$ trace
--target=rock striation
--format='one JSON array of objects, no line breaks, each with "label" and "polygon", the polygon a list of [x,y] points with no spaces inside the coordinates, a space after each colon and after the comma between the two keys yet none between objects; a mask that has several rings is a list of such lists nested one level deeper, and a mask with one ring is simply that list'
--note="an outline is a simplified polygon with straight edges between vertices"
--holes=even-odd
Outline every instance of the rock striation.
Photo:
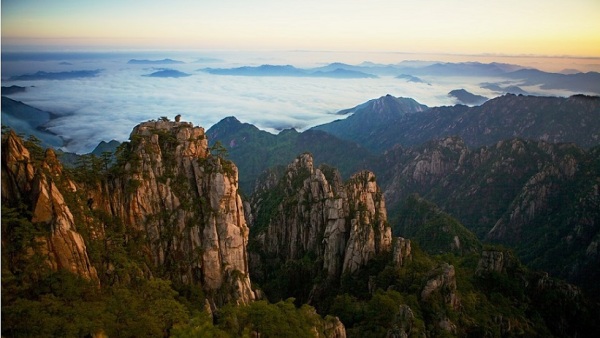
[{"label": "rock striation", "polygon": [[253,223],[251,227],[258,251],[265,257],[275,257],[283,261],[300,259],[306,255],[313,255],[319,260],[321,269],[325,271],[329,279],[336,280],[343,272],[355,272],[378,254],[391,251],[392,245],[391,229],[388,223],[383,195],[376,183],[374,174],[367,171],[359,172],[343,183],[337,170],[328,167],[314,168],[313,159],[310,154],[306,153],[301,155],[290,164],[277,182],[272,177],[259,186],[252,203]]},{"label": "rock striation", "polygon": [[[78,231],[76,222],[70,208],[65,201],[61,188],[66,186],[76,190],[74,183],[62,177],[62,167],[56,158],[55,152],[49,149],[39,163],[35,163],[30,152],[25,146],[22,140],[12,130],[2,137],[2,205],[13,208],[25,208],[29,215],[28,219],[35,228],[43,230],[36,234],[30,247],[17,255],[31,256],[37,254],[42,256],[47,266],[54,270],[67,270],[89,280],[98,281],[97,271],[91,262],[87,252],[86,244]],[[23,233],[28,230],[21,229]]]},{"label": "rock striation", "polygon": [[412,260],[411,249],[412,251],[411,245],[411,241],[402,237],[396,237],[393,246],[392,259],[396,267],[401,267],[405,265],[407,260]]},{"label": "rock striation", "polygon": [[[36,239],[38,249],[46,258],[48,265],[55,270],[64,269],[89,279],[111,284],[132,282],[136,279],[158,277],[170,280],[175,285],[201,289],[213,310],[227,303],[246,304],[256,298],[251,286],[248,268],[247,246],[249,232],[244,215],[244,207],[238,191],[238,169],[219,148],[209,149],[204,129],[187,122],[172,122],[163,117],[158,121],[144,122],[134,128],[129,140],[118,148],[114,165],[89,166],[88,162],[72,172],[64,172],[53,151],[48,150],[43,158],[35,160],[19,137],[11,132],[2,138],[2,204],[16,209],[24,201],[29,212],[31,223],[48,229],[46,234]],[[88,247],[94,247],[95,255],[88,256]],[[77,230],[80,226],[86,232],[84,237]]]},{"label": "rock striation", "polygon": [[160,271],[173,281],[178,283],[201,286],[213,308],[228,302],[247,303],[255,298],[250,284],[246,246],[249,232],[245,220],[242,200],[238,192],[238,172],[236,166],[219,154],[211,155],[203,128],[194,126],[190,123],[160,120],[145,122],[135,127],[130,136],[131,141],[121,152],[121,157],[113,170],[119,173],[88,192],[94,208],[122,221],[125,226],[142,233],[146,239],[148,256],[151,262],[151,270]]}]

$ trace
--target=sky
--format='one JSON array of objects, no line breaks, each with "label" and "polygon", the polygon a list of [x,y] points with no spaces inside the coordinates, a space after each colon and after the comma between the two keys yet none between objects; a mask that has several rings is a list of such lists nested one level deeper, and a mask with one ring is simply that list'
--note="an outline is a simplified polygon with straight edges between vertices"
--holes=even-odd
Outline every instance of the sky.
[{"label": "sky", "polygon": [[340,0],[257,0],[249,1],[227,0],[212,1],[196,0],[112,0],[92,1],[70,0],[2,0],[2,50],[45,49],[152,49],[289,50],[368,51],[429,53],[519,55],[541,55],[589,57],[600,57],[600,0],[512,0],[492,1],[470,0],[374,0],[370,1]]},{"label": "sky", "polygon": [[[91,151],[101,140],[127,141],[131,129],[142,121],[180,114],[189,122],[208,128],[229,115],[274,133],[286,128],[302,130],[340,118],[337,112],[387,94],[412,98],[429,106],[449,105],[457,103],[447,95],[449,91],[460,88],[491,98],[500,94],[482,87],[482,83],[503,81],[502,86],[521,85],[496,78],[424,77],[424,83],[416,83],[388,76],[372,79],[347,79],[217,76],[201,71],[207,67],[234,67],[267,64],[291,64],[297,67],[319,67],[331,62],[357,64],[366,61],[388,64],[411,60],[454,62],[472,61],[509,63],[549,71],[572,69],[583,72],[600,70],[600,0],[512,0],[492,1],[470,0],[344,0],[211,0],[1,0],[2,86],[18,85],[27,89],[9,97],[55,115],[44,127],[68,141],[64,150],[82,153]],[[130,58],[159,60],[167,57],[185,62],[171,67],[192,75],[184,78],[153,78],[144,76],[158,69],[151,66],[127,64]],[[11,80],[11,76],[48,72],[67,72],[81,70],[100,70],[96,77],[65,80]],[[575,93],[562,90],[547,90],[537,85],[522,88],[532,95],[568,96]]]}]

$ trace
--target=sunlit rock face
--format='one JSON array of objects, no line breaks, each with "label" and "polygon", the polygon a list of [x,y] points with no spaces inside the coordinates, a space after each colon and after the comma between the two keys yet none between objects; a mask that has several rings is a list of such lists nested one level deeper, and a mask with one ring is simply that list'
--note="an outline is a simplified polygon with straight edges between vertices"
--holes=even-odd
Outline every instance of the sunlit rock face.
[{"label": "sunlit rock face", "polygon": [[356,174],[344,184],[337,170],[330,168],[314,168],[312,155],[304,153],[291,163],[278,181],[269,175],[257,189],[260,193],[256,194],[252,203],[252,221],[256,232],[254,236],[261,252],[285,261],[299,259],[307,255],[315,256],[329,277],[335,279],[345,272],[354,272],[380,253],[390,251],[392,243],[391,229],[388,225],[384,199],[372,172],[364,171]]},{"label": "sunlit rock face", "polygon": [[[97,271],[91,263],[87,253],[86,244],[78,231],[76,222],[59,186],[75,187],[74,183],[62,177],[62,167],[56,158],[54,151],[48,149],[40,163],[35,163],[28,149],[24,146],[23,141],[12,131],[2,137],[2,204],[12,208],[24,208],[30,211],[28,219],[34,227],[42,230],[35,234],[30,247],[24,248],[25,252],[15,253],[16,256],[22,255],[29,257],[37,254],[41,256],[47,266],[56,271],[60,269],[69,271],[91,281],[98,281]],[[17,259],[12,254],[9,260]]]},{"label": "sunlit rock face", "polygon": [[234,164],[218,155],[210,155],[204,129],[187,122],[151,121],[136,126],[131,134],[126,156],[116,164],[119,174],[89,193],[95,207],[122,220],[127,226],[143,233],[146,238],[149,256],[154,267],[163,268],[169,274],[168,278],[186,284],[200,284],[214,307],[228,302],[247,303],[255,298],[250,285],[246,248],[249,231],[245,220],[242,200],[238,193],[238,170]]},{"label": "sunlit rock face", "polygon": [[[131,132],[130,141],[119,149],[116,162],[99,180],[74,182],[62,174],[63,169],[52,150],[48,150],[42,163],[34,163],[22,142],[13,132],[3,137],[2,190],[3,204],[15,201],[26,201],[31,212],[31,223],[46,224],[50,229],[48,236],[39,238],[37,246],[53,270],[65,269],[89,279],[98,280],[97,272],[88,256],[84,239],[76,230],[76,225],[85,228],[91,239],[103,241],[107,229],[118,223],[127,228],[125,242],[133,240],[141,241],[139,254],[145,258],[137,276],[119,276],[121,282],[135,278],[162,277],[177,283],[200,286],[212,307],[218,307],[226,303],[248,303],[255,298],[250,284],[246,246],[249,232],[245,220],[242,200],[238,192],[238,168],[216,149],[214,157],[210,152],[203,128],[184,122],[173,122],[163,119],[140,124]],[[86,197],[87,203],[65,202],[64,191]],[[103,273],[113,273],[110,263]],[[73,216],[73,206],[78,212],[79,218]]]}]

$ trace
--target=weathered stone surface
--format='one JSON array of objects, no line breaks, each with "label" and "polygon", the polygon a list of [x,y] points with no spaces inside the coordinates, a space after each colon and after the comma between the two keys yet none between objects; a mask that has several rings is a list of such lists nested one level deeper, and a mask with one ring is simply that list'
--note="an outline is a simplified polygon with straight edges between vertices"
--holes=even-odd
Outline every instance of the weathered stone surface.
[{"label": "weathered stone surface", "polygon": [[[55,270],[67,270],[90,280],[98,281],[97,271],[91,264],[83,238],[77,231],[74,218],[62,194],[54,180],[61,179],[62,167],[58,162],[53,151],[47,151],[44,159],[38,167],[34,166],[30,154],[19,137],[11,131],[2,139],[2,202],[9,206],[20,201],[26,203],[31,213],[30,221],[34,224],[43,224],[48,226],[49,230],[47,235],[36,239],[39,252],[45,256],[50,267]],[[67,182],[68,186],[73,186],[73,182]]]},{"label": "weathered stone surface", "polygon": [[410,307],[405,304],[401,304],[392,324],[392,328],[388,331],[387,336],[389,338],[407,338],[411,336],[412,328],[414,324],[415,318],[414,313]]},{"label": "weathered stone surface", "polygon": [[368,171],[363,171],[353,176],[346,184],[346,189],[351,210],[355,212],[350,215],[350,233],[343,265],[343,271],[354,272],[364,265],[378,253],[390,251],[392,242],[391,233],[391,229],[387,223],[387,215],[384,198],[377,185],[374,174]]},{"label": "weathered stone surface", "polygon": [[326,317],[324,324],[324,333],[327,338],[346,338],[346,332],[344,324],[340,321],[338,317]]},{"label": "weathered stone surface", "polygon": [[437,269],[433,271],[431,277],[427,280],[426,284],[421,292],[421,300],[426,301],[436,292],[441,292],[442,295],[446,303],[457,311],[460,307],[460,301],[457,292],[456,278],[454,266],[444,263]]},{"label": "weathered stone surface", "polygon": [[378,253],[391,251],[391,229],[388,223],[384,199],[373,174],[367,171],[357,173],[343,185],[339,173],[335,170],[324,171],[313,166],[313,160],[311,154],[303,154],[290,164],[282,178],[275,184],[270,180],[266,183],[272,187],[270,195],[263,193],[268,190],[259,186],[253,201],[253,214],[252,219],[257,220],[258,213],[265,212],[267,202],[277,201],[270,218],[263,224],[253,224],[261,229],[255,236],[261,250],[269,255],[274,255],[283,260],[299,259],[308,253],[316,254],[317,258],[322,258],[323,268],[330,278],[337,279],[344,271],[353,272],[363,266]]},{"label": "weathered stone surface", "polygon": [[402,237],[396,237],[393,246],[392,258],[394,263],[397,267],[401,267],[405,264],[406,260],[412,259],[411,252],[411,241]]},{"label": "weathered stone surface", "polygon": [[508,260],[505,256],[505,252],[501,251],[489,250],[485,250],[481,252],[481,257],[478,263],[476,274],[480,275],[484,273],[495,272],[501,273],[506,272],[506,268],[508,264]]},{"label": "weathered stone surface", "polygon": [[246,303],[254,299],[249,277],[246,247],[249,233],[244,214],[244,207],[238,192],[238,172],[235,164],[218,156],[210,155],[204,129],[187,122],[151,121],[136,126],[131,133],[130,155],[125,163],[120,164],[123,175],[107,181],[103,186],[89,193],[94,202],[94,207],[122,220],[129,227],[145,233],[149,252],[155,267],[168,267],[169,279],[186,284],[198,284],[202,286],[213,308],[228,302]]},{"label": "weathered stone surface", "polygon": [[22,198],[23,193],[27,194],[31,189],[31,185],[34,175],[34,168],[30,158],[30,153],[21,140],[12,130],[2,139],[2,199],[8,201],[15,201]]}]

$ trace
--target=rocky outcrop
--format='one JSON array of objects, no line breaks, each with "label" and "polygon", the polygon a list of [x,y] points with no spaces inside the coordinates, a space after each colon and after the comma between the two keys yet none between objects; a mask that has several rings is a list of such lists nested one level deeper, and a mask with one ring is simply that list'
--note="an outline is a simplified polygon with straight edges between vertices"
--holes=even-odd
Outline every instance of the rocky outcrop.
[{"label": "rocky outcrop", "polygon": [[29,211],[29,220],[34,227],[40,227],[46,229],[45,234],[35,238],[36,245],[28,249],[44,256],[47,264],[54,270],[67,270],[89,280],[98,281],[97,273],[88,256],[86,245],[81,235],[77,230],[76,222],[70,209],[66,202],[60,187],[68,187],[76,190],[74,183],[62,177],[62,166],[58,163],[55,153],[49,149],[40,163],[34,163],[29,151],[18,136],[12,131],[2,138],[2,204],[11,207],[21,207],[19,203],[24,203],[24,207]]},{"label": "rocky outcrop", "polygon": [[[348,201],[350,205],[350,235],[347,243],[342,272],[354,272],[364,265],[378,253],[390,251],[392,242],[391,229],[387,222],[387,214],[384,201],[383,196],[376,184],[375,175],[368,171],[363,171],[353,176],[346,184],[346,191],[348,195]],[[329,237],[324,239],[328,241]]]},{"label": "rocky outcrop", "polygon": [[476,270],[476,274],[479,275],[492,272],[502,273],[506,272],[506,270],[510,262],[507,252],[502,251],[490,250],[485,250],[481,252],[481,256]]},{"label": "rocky outcrop", "polygon": [[392,328],[387,332],[387,337],[392,338],[406,338],[411,336],[413,326],[415,321],[415,317],[414,313],[410,307],[405,304],[401,304],[392,324]]},{"label": "rocky outcrop", "polygon": [[390,251],[392,242],[390,225],[388,225],[384,199],[373,174],[366,171],[358,173],[343,184],[338,171],[330,168],[314,168],[312,155],[303,154],[290,164],[276,186],[269,190],[260,188],[253,199],[253,233],[260,252],[271,257],[277,257],[283,261],[299,259],[308,254],[314,254],[322,263],[321,268],[326,271],[329,277],[335,279],[345,272],[353,272],[363,266],[377,254]]},{"label": "rocky outcrop", "polygon": [[344,324],[340,321],[338,317],[333,317],[329,316],[325,318],[324,327],[324,332],[327,338],[346,338],[346,330]]},{"label": "rocky outcrop", "polygon": [[115,175],[100,186],[90,189],[88,193],[94,208],[122,221],[126,226],[145,234],[147,251],[152,263],[151,270],[157,270],[173,281],[180,283],[201,285],[212,306],[219,306],[227,302],[246,303],[255,298],[250,283],[246,248],[249,231],[245,221],[243,204],[238,191],[238,172],[236,166],[218,153],[221,149],[215,149],[216,155],[210,154],[203,128],[194,126],[187,122],[173,122],[163,120],[145,122],[135,127],[130,136],[131,141],[123,151],[114,169]]},{"label": "rocky outcrop", "polygon": [[546,291],[551,291],[556,293],[560,295],[564,300],[573,301],[578,300],[582,295],[581,289],[574,285],[567,283],[563,281],[552,278],[546,272],[536,274],[533,278],[534,283],[533,284],[534,292],[538,293],[542,293]]},{"label": "rocky outcrop", "polygon": [[30,191],[34,177],[35,171],[29,150],[24,146],[22,141],[15,133],[11,131],[7,135],[3,135],[2,142],[2,197],[3,201],[15,201],[25,199]]},{"label": "rocky outcrop", "polygon": [[439,140],[433,140],[417,148],[411,149],[403,149],[399,147],[388,152],[384,156],[384,167],[378,168],[384,175],[385,187],[385,196],[390,205],[394,205],[406,198],[412,193],[425,193],[432,186],[438,185],[447,186],[447,177],[456,171],[460,171],[470,153],[462,139],[455,137],[447,137]]},{"label": "rocky outcrop", "polygon": [[406,261],[412,259],[411,252],[411,241],[402,237],[396,237],[396,238],[393,244],[392,259],[396,267],[403,267]]},{"label": "rocky outcrop", "polygon": [[571,181],[577,170],[577,162],[573,156],[568,155],[560,159],[560,162],[548,165],[529,179],[504,216],[498,220],[486,237],[491,240],[520,241],[523,228],[540,214],[550,211],[550,204],[553,196],[559,193],[561,188],[559,182],[564,181]]},{"label": "rocky outcrop", "polygon": [[424,301],[428,301],[434,293],[440,292],[446,304],[455,310],[460,309],[460,301],[457,292],[456,275],[454,266],[445,263],[431,272],[431,274],[421,292],[421,299]]},{"label": "rocky outcrop", "polygon": [[[460,299],[457,292],[456,275],[454,266],[444,263],[436,269],[432,271],[426,283],[421,292],[421,300],[424,302],[432,302],[435,294],[439,296],[447,306],[455,311],[459,310],[461,306]],[[451,321],[445,314],[441,314],[441,316],[436,324],[440,329],[456,334],[457,330],[456,324]]]}]

